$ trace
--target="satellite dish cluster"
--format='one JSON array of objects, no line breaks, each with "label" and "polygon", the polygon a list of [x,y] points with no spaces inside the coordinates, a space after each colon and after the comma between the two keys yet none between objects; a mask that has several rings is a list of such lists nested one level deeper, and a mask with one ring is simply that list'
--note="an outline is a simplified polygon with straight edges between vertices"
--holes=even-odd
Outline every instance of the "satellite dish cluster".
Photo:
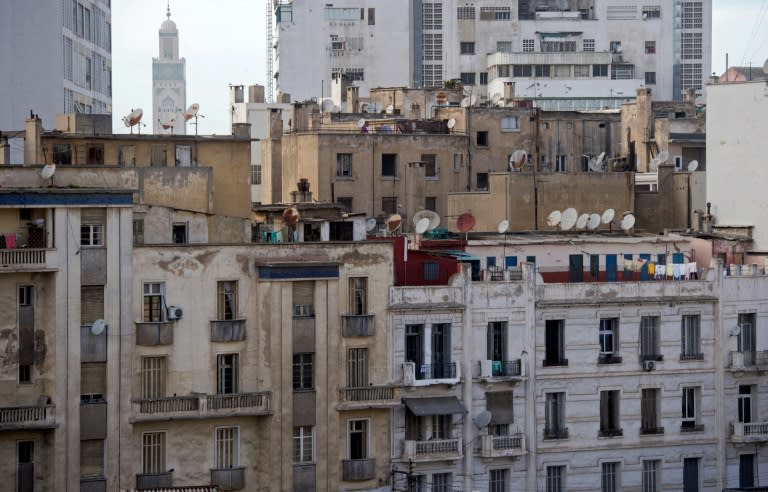
[{"label": "satellite dish cluster", "polygon": [[[648,167],[650,172],[657,172],[660,165],[664,164],[668,161],[670,156],[668,150],[663,150],[655,157],[650,161]],[[698,170],[699,164],[698,160],[693,160],[688,163],[687,168],[686,168],[688,172],[694,172]]]},{"label": "satellite dish cluster", "polygon": [[[579,230],[584,230],[595,231],[601,224],[612,225],[615,217],[615,210],[611,208],[605,210],[602,214],[592,213],[585,213],[579,214],[575,208],[568,208],[563,211],[556,210],[551,212],[547,218],[547,224],[552,227],[559,227],[560,231]],[[629,212],[625,212],[622,219],[619,223],[619,227],[626,232],[630,231],[635,225],[635,216]]]}]

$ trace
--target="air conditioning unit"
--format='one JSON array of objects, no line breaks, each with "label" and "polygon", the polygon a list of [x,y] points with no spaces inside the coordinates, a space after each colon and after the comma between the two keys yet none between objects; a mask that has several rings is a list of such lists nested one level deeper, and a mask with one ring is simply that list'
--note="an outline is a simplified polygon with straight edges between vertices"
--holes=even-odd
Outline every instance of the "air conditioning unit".
[{"label": "air conditioning unit", "polygon": [[311,304],[306,304],[302,305],[294,305],[293,315],[297,317],[305,317],[314,316],[314,306]]},{"label": "air conditioning unit", "polygon": [[655,365],[656,365],[655,361],[649,360],[643,362],[643,370],[646,371],[652,371],[655,369]]},{"label": "air conditioning unit", "polygon": [[169,306],[167,309],[167,316],[168,320],[177,320],[182,318],[183,314],[183,312],[181,308],[176,306]]}]

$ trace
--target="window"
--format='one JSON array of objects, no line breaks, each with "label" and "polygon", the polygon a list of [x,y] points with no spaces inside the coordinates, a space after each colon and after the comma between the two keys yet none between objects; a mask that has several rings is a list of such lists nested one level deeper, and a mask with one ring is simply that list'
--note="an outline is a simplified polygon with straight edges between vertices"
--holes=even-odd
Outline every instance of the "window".
[{"label": "window", "polygon": [[238,393],[239,354],[219,354],[217,357],[217,394],[233,394]]},{"label": "window", "polygon": [[151,166],[156,167],[163,167],[167,165],[167,149],[165,145],[160,144],[158,145],[151,145]]},{"label": "window", "polygon": [[626,80],[634,78],[634,66],[630,64],[611,64],[611,80]]},{"label": "window", "polygon": [[544,366],[553,366],[568,365],[568,361],[565,357],[564,328],[564,320],[546,320],[545,325],[545,357],[543,363]]},{"label": "window", "polygon": [[262,165],[252,165],[251,168],[251,180],[250,180],[252,185],[258,185],[262,184]]},{"label": "window", "polygon": [[424,264],[424,281],[435,281],[439,280],[439,264],[434,262],[428,262]]},{"label": "window", "polygon": [[540,48],[542,52],[576,52],[576,41],[541,41]]},{"label": "window", "polygon": [[355,315],[363,315],[368,314],[367,307],[367,278],[363,277],[352,277],[349,279],[350,309],[350,314]]},{"label": "window", "polygon": [[133,242],[134,246],[144,245],[144,219],[134,219],[132,227],[133,231]]},{"label": "window", "polygon": [[480,72],[479,75],[479,85],[487,85],[488,83],[488,72]]},{"label": "window", "polygon": [[162,398],[166,396],[166,357],[141,357],[141,398],[148,399]]},{"label": "window", "polygon": [[[535,50],[535,40],[533,39],[523,39],[522,44],[522,51],[525,52],[534,52]],[[511,53],[511,48],[510,51]]]},{"label": "window", "polygon": [[342,207],[342,211],[348,213],[352,212],[353,208],[353,197],[337,197],[336,202],[338,204]]},{"label": "window", "polygon": [[478,190],[488,190],[488,173],[477,173],[476,178],[476,186]]},{"label": "window", "polygon": [[684,458],[683,463],[683,492],[697,492],[700,490],[699,485],[699,478],[700,458]]},{"label": "window", "polygon": [[143,322],[160,322],[166,320],[164,305],[165,283],[145,283],[143,286]]},{"label": "window", "polygon": [[299,353],[293,355],[293,390],[310,390],[314,388],[313,381],[313,367],[314,353]]},{"label": "window", "polygon": [[217,320],[232,320],[237,319],[238,313],[238,281],[219,281],[217,284]]},{"label": "window", "polygon": [[683,91],[692,88],[700,91],[702,87],[702,63],[685,63],[681,65],[681,85]]},{"label": "window", "polygon": [[[496,46],[496,50],[497,52],[506,53],[512,53],[512,42],[510,41],[497,41]],[[524,42],[527,41],[526,39]]]},{"label": "window", "polygon": [[460,54],[465,55],[474,55],[475,53],[475,43],[473,42],[460,42]]},{"label": "window", "polygon": [[175,165],[178,167],[190,167],[192,164],[192,147],[189,145],[178,145],[178,143],[175,147]]},{"label": "window", "polygon": [[480,20],[493,21],[511,20],[511,7],[500,7],[480,7]]},{"label": "window", "polygon": [[426,210],[437,211],[437,197],[432,196],[429,196],[425,197],[425,203],[424,207]]},{"label": "window", "polygon": [[589,72],[590,66],[581,64],[579,65],[573,65],[573,74],[575,78],[584,78],[589,77]]},{"label": "window", "polygon": [[560,439],[568,437],[568,431],[565,425],[565,392],[554,392],[552,393],[546,393],[545,408],[545,420],[544,439]]},{"label": "window", "polygon": [[325,19],[329,21],[355,21],[359,20],[360,16],[359,12],[357,8],[341,8],[325,7]]},{"label": "window", "polygon": [[432,475],[432,492],[453,492],[452,473],[437,473]]},{"label": "window", "polygon": [[366,459],[369,457],[368,442],[368,420],[350,420],[348,423],[348,441],[349,445],[348,454],[350,460]]},{"label": "window", "polygon": [[658,316],[642,316],[640,324],[640,361],[646,361],[650,360],[657,361],[662,360],[660,352],[660,343],[659,330],[660,320]]},{"label": "window", "polygon": [[347,382],[349,387],[354,388],[359,388],[368,386],[369,382],[368,373],[368,348],[349,348],[347,354]]},{"label": "window", "polygon": [[493,371],[493,376],[499,376],[503,375],[503,363],[509,360],[507,356],[507,339],[508,331],[506,322],[489,322],[487,329],[487,359],[499,364],[494,364]]},{"label": "window", "polygon": [[382,210],[385,214],[389,214],[389,215],[393,214],[397,212],[397,197],[382,197]]},{"label": "window", "polygon": [[534,65],[535,75],[537,77],[550,77],[550,65]]},{"label": "window", "polygon": [[461,72],[460,77],[462,84],[467,85],[475,85],[475,75],[477,75],[473,72]]},{"label": "window", "polygon": [[608,75],[608,65],[606,64],[593,64],[592,67],[592,73],[593,77],[607,77]]},{"label": "window", "polygon": [[606,318],[600,320],[599,329],[599,337],[600,353],[603,354],[614,355],[618,350],[618,318]]},{"label": "window", "polygon": [[352,153],[336,153],[336,177],[352,177]]},{"label": "window", "polygon": [[582,47],[583,51],[588,52],[594,52],[595,50],[595,39],[583,39],[582,43]]},{"label": "window", "polygon": [[660,489],[660,480],[661,460],[642,460],[642,467],[641,488],[642,492],[658,492]]},{"label": "window", "polygon": [[738,412],[737,418],[739,423],[750,423],[754,420],[752,418],[753,412],[753,400],[752,396],[753,392],[753,387],[750,385],[739,385],[738,390],[738,398],[737,402]]},{"label": "window", "polygon": [[106,391],[106,362],[93,362],[89,363],[81,363],[80,368],[80,393],[81,403],[103,402]]},{"label": "window", "polygon": [[567,172],[567,156],[565,155],[556,155],[555,163],[555,167],[554,171],[562,173]]},{"label": "window", "polygon": [[382,176],[387,177],[397,177],[397,154],[382,154],[381,160],[382,170]]},{"label": "window", "polygon": [[546,466],[546,492],[564,492],[566,488],[565,484],[566,468],[563,464],[558,466]]},{"label": "window", "polygon": [[642,15],[643,19],[648,19],[661,18],[661,5],[647,5],[642,7]]},{"label": "window", "polygon": [[699,315],[683,315],[681,329],[681,353],[680,360],[703,360],[703,355],[701,352],[700,329],[700,319]]},{"label": "window", "polygon": [[660,426],[659,422],[660,390],[657,388],[641,389],[641,423],[640,434],[660,434],[664,432],[664,428]]},{"label": "window", "polygon": [[741,353],[744,366],[754,366],[756,362],[756,330],[755,319],[756,317],[754,313],[743,313],[738,315],[738,321],[739,331],[737,339],[737,350]]},{"label": "window", "polygon": [[438,30],[442,29],[442,4],[434,2],[425,2],[423,5],[423,29],[428,30],[432,29],[434,30]]},{"label": "window", "polygon": [[656,52],[656,41],[645,41],[645,53],[648,54],[655,54]]},{"label": "window", "polygon": [[135,166],[136,162],[135,157],[135,146],[131,145],[123,145],[118,148],[118,164],[123,167],[128,166]]},{"label": "window", "polygon": [[702,40],[703,34],[699,32],[697,33],[690,33],[682,32],[681,37],[682,44],[681,51],[682,59],[702,59],[703,49]]},{"label": "window", "polygon": [[656,72],[645,72],[645,84],[648,85],[655,85],[656,83]]},{"label": "window", "polygon": [[104,477],[104,439],[90,439],[80,441],[80,476],[89,478]]},{"label": "window", "polygon": [[[512,75],[515,77],[531,77],[533,72],[532,69],[532,65],[514,65]],[[509,76],[508,72],[505,76]]]},{"label": "window", "polygon": [[294,450],[293,463],[311,463],[314,458],[314,428],[311,426],[295,426],[293,432]]},{"label": "window", "polygon": [[472,6],[466,6],[462,7],[457,7],[457,20],[475,20],[475,8]]},{"label": "window", "polygon": [[214,449],[214,468],[219,469],[226,469],[239,467],[239,427],[219,427],[215,428]]},{"label": "window", "polygon": [[104,224],[81,224],[81,246],[104,246]]},{"label": "window", "polygon": [[185,244],[188,242],[187,229],[187,222],[176,222],[172,224],[172,240],[173,244]]},{"label": "window", "polygon": [[519,118],[515,116],[513,117],[501,117],[501,132],[515,131],[520,131],[519,124]]},{"label": "window", "polygon": [[89,144],[86,149],[87,156],[86,157],[86,164],[91,165],[100,165],[104,164],[104,148],[103,144]]},{"label": "window", "polygon": [[454,154],[453,157],[453,166],[454,172],[460,172],[461,168],[463,164],[463,154]]},{"label": "window", "polygon": [[499,470],[489,470],[489,492],[507,492],[507,484],[509,481],[509,470],[505,469]]},{"label": "window", "polygon": [[611,53],[618,54],[622,53],[622,49],[621,42],[619,41],[610,41],[609,45],[609,49]]},{"label": "window", "polygon": [[486,131],[478,131],[476,134],[476,146],[481,147],[486,147],[489,145],[488,140],[488,132]]},{"label": "window", "polygon": [[739,457],[739,487],[742,489],[746,489],[750,487],[754,487],[757,480],[756,479],[757,472],[756,460],[757,454],[741,454]]},{"label": "window", "polygon": [[703,20],[703,8],[702,1],[686,1],[682,3],[682,29],[698,29],[702,28]]},{"label": "window", "polygon": [[70,144],[53,144],[53,152],[52,163],[59,165],[68,165],[72,164],[72,150]]},{"label": "window", "polygon": [[699,420],[698,416],[700,405],[700,387],[684,387],[682,390],[682,414],[681,431],[696,431],[703,430],[703,426],[699,426],[698,421]]},{"label": "window", "polygon": [[142,434],[142,473],[147,474],[167,473],[165,452],[166,436],[165,432],[146,432]]},{"label": "window", "polygon": [[620,392],[617,390],[600,391],[600,427],[599,436],[604,437],[614,437],[624,435],[620,425]]},{"label": "window", "polygon": [[368,25],[375,25],[375,8],[368,8]]},{"label": "window", "polygon": [[601,492],[616,492],[620,490],[620,462],[608,462],[606,463],[602,463],[601,470]]}]

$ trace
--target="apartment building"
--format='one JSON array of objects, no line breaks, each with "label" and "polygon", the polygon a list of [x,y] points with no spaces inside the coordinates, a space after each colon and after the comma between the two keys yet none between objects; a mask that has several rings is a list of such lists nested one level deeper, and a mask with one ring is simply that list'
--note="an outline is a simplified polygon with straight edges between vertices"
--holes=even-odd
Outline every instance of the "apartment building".
[{"label": "apartment building", "polygon": [[54,123],[56,114],[77,112],[88,113],[112,113],[111,0],[57,0],[40,3],[32,3],[21,0],[6,1],[0,28],[0,44],[3,48],[0,58],[0,106],[3,110],[0,120],[0,131],[18,130],[16,125],[30,115],[30,110],[47,122]]}]

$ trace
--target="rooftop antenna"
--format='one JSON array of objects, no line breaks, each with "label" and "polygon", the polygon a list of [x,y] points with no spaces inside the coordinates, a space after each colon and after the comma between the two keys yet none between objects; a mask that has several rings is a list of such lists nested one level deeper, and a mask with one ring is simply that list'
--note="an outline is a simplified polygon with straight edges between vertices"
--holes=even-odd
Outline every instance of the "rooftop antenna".
[{"label": "rooftop antenna", "polygon": [[454,118],[450,118],[447,122],[446,125],[449,130],[451,130],[455,127],[456,123],[456,121]]},{"label": "rooftop antenna", "polygon": [[430,219],[426,217],[422,217],[416,224],[415,228],[415,232],[417,235],[421,235],[428,230],[430,223]]},{"label": "rooftop antenna", "polygon": [[590,158],[590,161],[589,166],[591,171],[596,172],[603,172],[603,164],[605,157],[606,152],[602,152],[593,162]]},{"label": "rooftop antenna", "polygon": [[96,319],[92,324],[90,328],[91,333],[96,336],[100,335],[105,331],[106,327],[106,323],[104,319]]},{"label": "rooftop antenna", "polygon": [[474,228],[476,221],[475,217],[469,212],[464,213],[460,214],[457,220],[457,229],[465,234],[465,242],[468,237],[468,232]]},{"label": "rooftop antenna", "polygon": [[657,157],[659,164],[663,164],[666,163],[669,158],[669,152],[666,150],[662,150]]},{"label": "rooftop antenna", "polygon": [[547,219],[547,224],[550,226],[554,227],[558,226],[562,218],[562,214],[559,210],[555,210],[550,213]]},{"label": "rooftop antenna", "polygon": [[173,117],[168,121],[164,122],[159,118],[158,117],[158,122],[159,122],[163,130],[170,130],[170,133],[173,134],[174,126],[175,121],[176,121],[175,117]]},{"label": "rooftop antenna", "polygon": [[567,231],[574,227],[578,218],[578,213],[576,209],[572,208],[567,208],[562,214],[560,222],[560,229],[563,231]]},{"label": "rooftop antenna", "polygon": [[189,106],[189,108],[185,111],[184,116],[185,122],[189,122],[190,120],[194,118],[195,134],[197,137],[198,133],[198,117],[203,118],[205,116],[199,113],[199,103],[194,103]]},{"label": "rooftop antenna", "polygon": [[652,172],[657,172],[660,162],[658,157],[655,157],[650,161],[649,166],[649,170]]},{"label": "rooftop antenna", "polygon": [[504,235],[503,252],[503,257],[506,258],[506,241],[507,237],[506,233],[509,228],[509,221],[506,219],[502,219],[497,226],[497,232]]},{"label": "rooftop antenna", "polygon": [[292,242],[294,239],[294,235],[296,228],[300,215],[299,211],[294,207],[289,207],[283,211],[282,216],[283,220],[287,227],[288,237],[289,242]]},{"label": "rooftop antenna", "polygon": [[133,134],[133,126],[139,125],[137,129],[139,135],[141,126],[140,122],[143,116],[143,111],[140,107],[135,109],[132,109],[130,113],[122,118],[124,125],[131,128],[131,134]]}]

